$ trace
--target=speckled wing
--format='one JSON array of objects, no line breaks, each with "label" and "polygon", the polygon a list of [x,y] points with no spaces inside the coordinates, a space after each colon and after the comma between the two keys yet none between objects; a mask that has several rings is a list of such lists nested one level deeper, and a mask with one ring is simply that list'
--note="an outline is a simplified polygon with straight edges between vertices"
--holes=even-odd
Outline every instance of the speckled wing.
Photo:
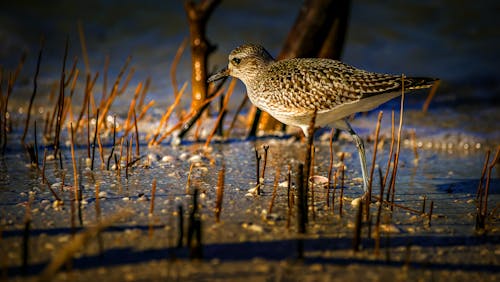
[{"label": "speckled wing", "polygon": [[[396,76],[369,72],[355,68],[338,61],[327,59],[291,59],[278,61],[270,65],[267,70],[262,72],[256,91],[260,93],[266,93],[265,97],[260,97],[263,103],[276,110],[280,107],[299,112],[316,110],[321,111],[332,110],[338,106],[352,103],[371,96],[387,93],[393,93],[401,90],[401,76]],[[405,89],[415,89],[425,81],[420,82],[409,79],[405,83]],[[426,85],[421,88],[430,86]]]}]

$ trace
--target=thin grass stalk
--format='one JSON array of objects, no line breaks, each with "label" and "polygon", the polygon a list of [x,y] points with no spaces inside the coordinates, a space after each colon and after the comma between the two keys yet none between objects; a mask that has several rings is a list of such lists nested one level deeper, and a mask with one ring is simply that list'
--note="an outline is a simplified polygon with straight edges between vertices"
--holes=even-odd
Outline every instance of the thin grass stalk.
[{"label": "thin grass stalk", "polygon": [[369,182],[368,189],[368,196],[366,200],[365,211],[365,219],[368,220],[370,211],[370,206],[372,195],[373,176],[375,167],[376,158],[378,146],[380,127],[381,120],[383,115],[383,111],[380,111],[378,115],[376,127],[375,132],[375,138],[374,145],[372,162],[370,172]]},{"label": "thin grass stalk", "polygon": [[38,55],[37,63],[35,73],[33,80],[33,91],[28,105],[27,116],[25,126],[21,140],[21,143],[24,143],[25,138],[27,133],[31,115],[31,111],[33,103],[37,93],[37,81],[40,69],[41,60],[43,52],[44,42],[44,37],[42,37],[41,40],[40,45],[40,49]]},{"label": "thin grass stalk", "polygon": [[[484,162],[478,187],[476,193],[476,199],[477,201],[482,193],[482,192],[484,177],[485,177],[489,161],[490,155],[490,150],[488,149],[486,153],[486,157]],[[480,203],[481,205],[481,202]]]},{"label": "thin grass stalk", "polygon": [[94,165],[95,152],[96,142],[98,135],[98,131],[99,127],[98,123],[99,119],[99,109],[97,109],[97,113],[95,121],[96,122],[95,126],[93,139],[92,146],[92,152],[91,167],[91,171],[93,171]]},{"label": "thin grass stalk", "polygon": [[131,102],[130,101],[129,109],[125,123],[124,127],[123,125],[124,131],[123,135],[127,136],[130,130],[133,126],[131,123],[131,121],[133,114],[135,111],[136,104],[139,97],[140,92],[142,88],[142,82],[139,82],[135,90],[133,98]]},{"label": "thin grass stalk", "polygon": [[[383,180],[381,184],[381,185],[385,187],[389,172],[391,167],[391,163],[393,159],[393,152],[395,141],[395,114],[394,110],[392,110],[391,117],[391,142],[388,157],[388,161],[387,166]],[[388,190],[390,190],[390,186],[389,188]]]},{"label": "thin grass stalk", "polygon": [[[380,192],[379,196],[377,214],[376,218],[375,233],[375,246],[374,250],[375,256],[379,256],[380,252],[380,230],[381,216],[382,204],[384,192],[384,185],[380,185]],[[378,173],[379,171],[379,177],[382,184],[382,171],[379,165]]]},{"label": "thin grass stalk", "polygon": [[114,115],[113,122],[113,139],[110,155],[108,157],[106,168],[106,170],[109,170],[110,164],[111,159],[114,153],[116,142],[116,115]]},{"label": "thin grass stalk", "polygon": [[222,119],[225,113],[229,100],[232,95],[233,92],[236,85],[236,79],[232,79],[228,87],[228,89],[224,98],[222,107],[221,108],[219,112],[219,114],[215,122],[215,126],[214,127],[207,138],[206,142],[205,143],[205,147],[208,147],[211,141],[219,126],[222,127]]},{"label": "thin grass stalk", "polygon": [[263,145],[262,147],[264,150],[263,164],[261,176],[260,177],[262,185],[264,185],[265,181],[265,174],[267,165],[268,155],[269,146],[267,145]]},{"label": "thin grass stalk", "polygon": [[79,37],[81,49],[82,49],[82,54],[85,67],[86,74],[90,74],[90,68],[89,59],[87,51],[85,36],[83,25],[81,20],[78,20],[77,24]]},{"label": "thin grass stalk", "polygon": [[142,120],[142,118],[146,115],[147,111],[157,102],[155,100],[151,100],[148,104],[142,107],[138,117],[137,120],[138,121]]},{"label": "thin grass stalk", "polygon": [[143,108],[145,99],[151,83],[151,77],[147,77],[143,88],[140,95],[139,102],[137,108],[137,109],[141,109]]},{"label": "thin grass stalk", "polygon": [[156,178],[154,178],[152,184],[151,199],[150,204],[149,215],[152,216],[154,212],[155,203],[155,199],[156,189],[157,183]]},{"label": "thin grass stalk", "polygon": [[101,119],[102,120],[98,123],[102,126],[106,126],[105,119],[112,104],[115,99],[118,95],[118,89],[120,81],[126,70],[127,69],[131,59],[131,56],[129,56],[126,61],[124,65],[120,71],[116,79],[111,92],[110,96],[103,101],[101,101],[101,104],[99,108],[102,114]]},{"label": "thin grass stalk", "polygon": [[484,205],[482,214],[486,217],[487,215],[488,205],[489,189],[490,185],[491,173],[494,167],[498,162],[500,158],[500,144],[497,148],[495,155],[490,164],[488,168],[488,172],[486,180],[485,189]]},{"label": "thin grass stalk", "polygon": [[330,190],[332,187],[332,179],[333,161],[334,157],[333,150],[333,138],[335,131],[335,129],[331,129],[331,132],[329,142],[329,148],[330,156],[328,172],[328,186],[326,190],[326,207],[329,208],[330,206]]},{"label": "thin grass stalk", "polygon": [[136,149],[135,154],[136,152],[136,158],[139,158],[140,156],[140,150],[139,133],[137,123],[137,118],[135,110],[134,111],[134,119],[135,137]]},{"label": "thin grass stalk", "polygon": [[273,191],[271,200],[269,205],[268,214],[271,214],[272,212],[276,196],[277,196],[277,188],[279,183],[280,173],[280,167],[278,166],[277,165],[276,172],[273,187]]},{"label": "thin grass stalk", "polygon": [[80,122],[83,118],[84,112],[87,111],[87,116],[89,115],[90,97],[94,86],[98,77],[99,73],[96,73],[93,78],[94,79],[90,80],[90,75],[91,74],[87,75],[87,81],[85,89],[84,97],[83,106],[77,120],[76,125],[75,131],[79,132],[78,131],[79,125],[80,127]]},{"label": "thin grass stalk", "polygon": [[339,216],[342,217],[343,215],[343,207],[344,189],[344,182],[345,170],[344,157],[344,153],[342,153],[340,157],[341,167],[340,174],[341,172],[341,180],[340,185],[341,183],[340,189],[339,208]]},{"label": "thin grass stalk", "polygon": [[[74,196],[76,203],[79,207],[80,206],[79,189],[78,183],[79,183],[77,168],[76,163],[74,137],[73,125],[74,124],[70,123],[71,141],[71,153],[72,157],[73,175],[74,184],[73,182]],[[80,226],[81,224],[82,226],[81,214],[81,210],[79,209]]]},{"label": "thin grass stalk", "polygon": [[243,99],[241,103],[239,105],[234,115],[229,127],[226,131],[225,136],[226,138],[229,137],[235,125],[237,119],[244,107],[248,101],[248,95],[245,94]]},{"label": "thin grass stalk", "polygon": [[189,41],[189,37],[185,37],[179,46],[174,57],[170,70],[170,75],[175,98],[179,93],[178,86],[176,76],[177,67],[183,53]]},{"label": "thin grass stalk", "polygon": [[436,93],[441,81],[439,79],[437,82],[436,80],[430,90],[425,102],[424,103],[422,108],[422,112],[426,113],[432,100]]},{"label": "thin grass stalk", "polygon": [[131,67],[125,79],[121,88],[120,87],[117,93],[117,96],[121,96],[125,91],[127,89],[129,82],[130,84],[131,79],[135,73],[135,68],[133,67]]},{"label": "thin grass stalk", "polygon": [[[404,89],[404,81],[405,77],[403,74],[401,78],[402,88],[401,103],[400,110],[399,125],[398,129],[397,142],[396,153],[395,157],[393,170],[392,175],[392,179],[391,183],[390,188],[392,195],[392,203],[394,203],[395,191],[395,184],[398,167],[400,150],[401,146],[401,136],[403,123],[404,103],[405,92]],[[392,210],[392,205],[391,207],[391,212]]]},{"label": "thin grass stalk", "polygon": [[214,212],[215,214],[216,223],[220,223],[220,215],[222,211],[223,196],[224,192],[225,172],[225,165],[223,165],[221,170],[219,171],[218,175],[218,179],[216,195],[216,200]]},{"label": "thin grass stalk", "polygon": [[181,89],[179,93],[176,97],[173,104],[169,106],[169,107],[165,113],[162,117],[158,126],[153,136],[149,141],[149,145],[155,145],[160,144],[156,141],[160,133],[162,128],[167,124],[169,119],[175,108],[179,103],[182,96],[187,86],[187,82],[185,82]]}]

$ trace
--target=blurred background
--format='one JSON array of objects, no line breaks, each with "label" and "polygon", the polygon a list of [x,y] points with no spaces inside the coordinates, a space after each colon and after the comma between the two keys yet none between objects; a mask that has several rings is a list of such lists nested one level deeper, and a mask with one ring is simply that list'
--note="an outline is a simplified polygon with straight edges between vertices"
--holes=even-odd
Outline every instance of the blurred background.
[{"label": "blurred background", "polygon": [[[500,21],[497,14],[500,9],[500,1],[484,0],[479,2],[450,0],[424,0],[390,1],[359,0],[351,2],[351,11],[342,61],[365,70],[398,74],[440,77],[444,81],[430,107],[439,119],[439,112],[456,113],[460,121],[478,126],[477,122],[489,124],[483,131],[495,132],[492,137],[500,137],[495,122],[499,118],[500,62],[498,52],[500,45]],[[150,76],[152,81],[148,97],[157,101],[158,105],[168,105],[173,99],[169,70],[176,51],[183,39],[189,36],[188,24],[182,1],[149,0],[145,1],[117,0],[93,1],[19,1],[3,1],[0,5],[0,64],[6,73],[15,69],[23,52],[27,52],[26,63],[16,84],[10,105],[22,107],[30,96],[41,35],[45,36],[45,46],[39,79],[40,90],[35,103],[42,103],[42,96],[47,95],[50,84],[59,79],[66,37],[69,36],[70,44],[67,68],[71,66],[74,55],[79,57],[79,68],[84,69],[78,30],[78,21],[83,25],[91,72],[102,71],[106,55],[110,57],[109,80],[113,81],[128,56],[132,56],[131,65],[136,69],[130,85],[134,85]],[[274,55],[278,54],[303,2],[302,0],[232,1],[227,0],[218,5],[208,22],[207,35],[210,42],[218,46],[209,59],[209,71],[215,71],[227,64],[227,55],[234,47],[247,42],[260,43]],[[190,81],[190,55],[188,46],[177,70],[178,82]],[[245,90],[240,82],[231,103],[237,106]],[[125,112],[133,93],[125,93],[116,103],[123,103]],[[100,89],[101,75],[94,89]],[[476,119],[467,116],[477,112]],[[182,105],[189,106],[188,98]],[[425,98],[420,97],[418,107]]]}]

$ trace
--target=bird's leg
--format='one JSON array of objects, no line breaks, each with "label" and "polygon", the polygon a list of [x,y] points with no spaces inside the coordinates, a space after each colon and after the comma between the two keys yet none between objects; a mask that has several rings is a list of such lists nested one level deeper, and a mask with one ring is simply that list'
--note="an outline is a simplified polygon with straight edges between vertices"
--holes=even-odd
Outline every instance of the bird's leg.
[{"label": "bird's leg", "polygon": [[347,127],[347,130],[351,135],[356,144],[358,151],[361,167],[362,171],[363,183],[363,188],[364,192],[368,192],[368,182],[367,173],[366,158],[364,144],[362,140],[356,133],[351,126],[347,121],[348,120],[344,120]]}]

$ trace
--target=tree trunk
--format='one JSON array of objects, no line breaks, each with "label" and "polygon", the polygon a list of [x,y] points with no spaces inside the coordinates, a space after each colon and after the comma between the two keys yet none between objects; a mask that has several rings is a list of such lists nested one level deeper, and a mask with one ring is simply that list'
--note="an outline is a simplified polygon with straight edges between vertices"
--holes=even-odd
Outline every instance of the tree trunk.
[{"label": "tree trunk", "polygon": [[192,1],[186,1],[184,5],[188,20],[189,26],[192,63],[192,99],[191,108],[194,110],[198,109],[205,100],[207,96],[207,61],[208,55],[215,49],[208,41],[206,37],[206,25],[209,18],[214,9],[220,2],[220,0],[203,0],[196,4]]}]

